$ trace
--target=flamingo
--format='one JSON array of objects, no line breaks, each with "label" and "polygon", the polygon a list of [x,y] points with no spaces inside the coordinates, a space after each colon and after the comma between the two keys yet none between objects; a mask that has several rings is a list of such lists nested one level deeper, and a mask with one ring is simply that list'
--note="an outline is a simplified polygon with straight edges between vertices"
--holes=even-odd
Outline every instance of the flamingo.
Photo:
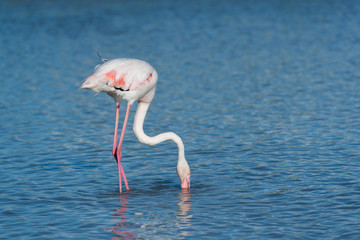
[{"label": "flamingo", "polygon": [[[116,114],[114,136],[112,154],[117,162],[118,166],[119,182],[120,194],[122,191],[122,177],[127,190],[129,190],[128,183],[121,162],[121,149],[130,110],[135,101],[138,101],[136,113],[134,118],[133,129],[135,135],[140,142],[149,145],[154,145],[170,139],[177,144],[178,150],[177,173],[181,183],[181,188],[190,189],[190,168],[185,158],[184,145],[180,137],[172,132],[161,133],[153,137],[146,135],[143,130],[143,123],[150,104],[155,94],[158,75],[154,68],[148,63],[144,61],[136,59],[120,58],[110,60],[103,58],[98,54],[103,63],[96,66],[92,75],[87,78],[81,86],[82,89],[90,89],[96,92],[105,92],[113,98],[116,104]],[[117,146],[118,132],[118,127],[120,104],[122,100],[127,100],[127,106],[122,129],[118,145]]]}]

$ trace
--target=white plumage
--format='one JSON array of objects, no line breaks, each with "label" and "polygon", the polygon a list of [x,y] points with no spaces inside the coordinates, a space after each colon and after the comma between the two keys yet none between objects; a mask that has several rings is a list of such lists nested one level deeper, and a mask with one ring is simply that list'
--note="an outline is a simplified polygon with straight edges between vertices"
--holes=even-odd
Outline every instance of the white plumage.
[{"label": "white plumage", "polygon": [[[105,92],[115,99],[116,105],[116,115],[114,139],[113,154],[118,164],[120,192],[122,192],[121,183],[121,176],[123,177],[127,189],[129,189],[124,171],[121,164],[121,147],[131,106],[138,99],[138,105],[134,120],[133,131],[140,142],[150,145],[154,145],[167,140],[172,140],[178,145],[178,155],[177,172],[180,179],[182,188],[190,188],[190,169],[185,157],[183,142],[179,136],[172,132],[163,133],[153,137],[147,136],[143,130],[143,124],[149,106],[155,94],[156,86],[158,78],[158,74],[152,66],[146,62],[141,60],[123,58],[108,60],[101,58],[105,61],[103,64],[96,66],[94,74],[86,79],[81,88],[91,89],[96,92]],[[119,107],[122,100],[127,100],[127,109],[121,134],[118,147],[117,146],[118,119],[119,117]]]}]

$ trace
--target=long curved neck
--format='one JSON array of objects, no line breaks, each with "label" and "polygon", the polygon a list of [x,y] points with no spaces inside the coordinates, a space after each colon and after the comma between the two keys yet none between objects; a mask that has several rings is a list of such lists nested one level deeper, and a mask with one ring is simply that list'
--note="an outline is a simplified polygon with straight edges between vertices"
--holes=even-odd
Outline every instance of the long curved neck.
[{"label": "long curved neck", "polygon": [[174,133],[170,132],[162,133],[153,137],[151,137],[145,134],[143,130],[143,125],[146,114],[150,103],[139,101],[138,104],[136,113],[134,119],[133,130],[135,135],[138,139],[141,142],[148,145],[155,145],[162,142],[167,140],[171,140],[177,144],[178,148],[178,153],[179,161],[183,159],[184,160],[185,160],[184,147],[183,143],[180,137]]}]

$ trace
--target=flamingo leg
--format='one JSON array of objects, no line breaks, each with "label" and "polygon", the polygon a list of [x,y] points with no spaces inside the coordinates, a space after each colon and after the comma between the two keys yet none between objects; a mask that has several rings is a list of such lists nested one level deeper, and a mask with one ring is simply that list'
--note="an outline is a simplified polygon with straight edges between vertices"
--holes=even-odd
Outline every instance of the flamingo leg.
[{"label": "flamingo leg", "polygon": [[[123,169],[121,163],[121,155],[122,157],[121,149],[124,136],[128,119],[129,113],[130,113],[131,105],[129,104],[128,103],[122,129],[121,133],[118,147],[116,148],[116,144],[114,139],[114,143],[113,150],[115,147],[116,149],[116,155],[115,159],[116,159],[118,163],[119,181],[120,189],[120,193],[122,192],[121,181],[121,176],[123,177],[125,185],[127,190],[129,190],[129,189],[126,177]],[[117,111],[118,113],[118,109],[117,107]],[[118,117],[118,114],[117,115]]]},{"label": "flamingo leg", "polygon": [[119,113],[119,108],[120,106],[117,102],[116,107],[116,117],[115,124],[114,137],[112,153],[116,161],[117,162],[118,162],[116,153],[117,147],[117,143],[118,129]]},{"label": "flamingo leg", "polygon": [[[117,152],[117,146],[118,130],[119,112],[120,104],[117,103],[116,106],[116,115],[115,126],[114,135],[113,146],[112,153],[118,165],[119,172],[121,172],[123,171],[122,166],[120,161],[119,163]],[[120,194],[122,191],[122,185],[121,180],[121,176],[119,173],[119,182]]]}]

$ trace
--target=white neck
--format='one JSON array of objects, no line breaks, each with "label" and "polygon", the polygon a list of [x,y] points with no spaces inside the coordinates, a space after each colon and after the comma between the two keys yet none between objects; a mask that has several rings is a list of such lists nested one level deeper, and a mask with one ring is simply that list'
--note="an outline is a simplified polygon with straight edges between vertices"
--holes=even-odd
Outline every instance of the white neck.
[{"label": "white neck", "polygon": [[[143,130],[143,125],[146,114],[150,103],[148,102],[139,101],[138,104],[136,113],[134,119],[133,130],[135,135],[138,139],[141,142],[148,145],[154,145],[162,142],[167,140],[171,140],[177,144],[178,148],[178,159],[177,166],[176,170],[181,182],[186,184],[188,180],[188,187],[190,187],[190,169],[188,164],[185,158],[184,147],[183,143],[180,137],[174,133],[170,132],[162,133],[153,137],[146,135]],[[186,181],[183,179],[189,179]]]},{"label": "white neck", "polygon": [[185,160],[184,147],[183,143],[180,137],[174,133],[170,132],[162,133],[153,137],[151,137],[145,134],[143,130],[143,125],[146,114],[150,103],[139,101],[138,104],[136,113],[134,119],[133,130],[135,135],[141,143],[143,143],[149,145],[155,145],[162,142],[167,140],[171,140],[177,144],[178,148],[178,153],[179,161],[183,159],[184,160]]}]

